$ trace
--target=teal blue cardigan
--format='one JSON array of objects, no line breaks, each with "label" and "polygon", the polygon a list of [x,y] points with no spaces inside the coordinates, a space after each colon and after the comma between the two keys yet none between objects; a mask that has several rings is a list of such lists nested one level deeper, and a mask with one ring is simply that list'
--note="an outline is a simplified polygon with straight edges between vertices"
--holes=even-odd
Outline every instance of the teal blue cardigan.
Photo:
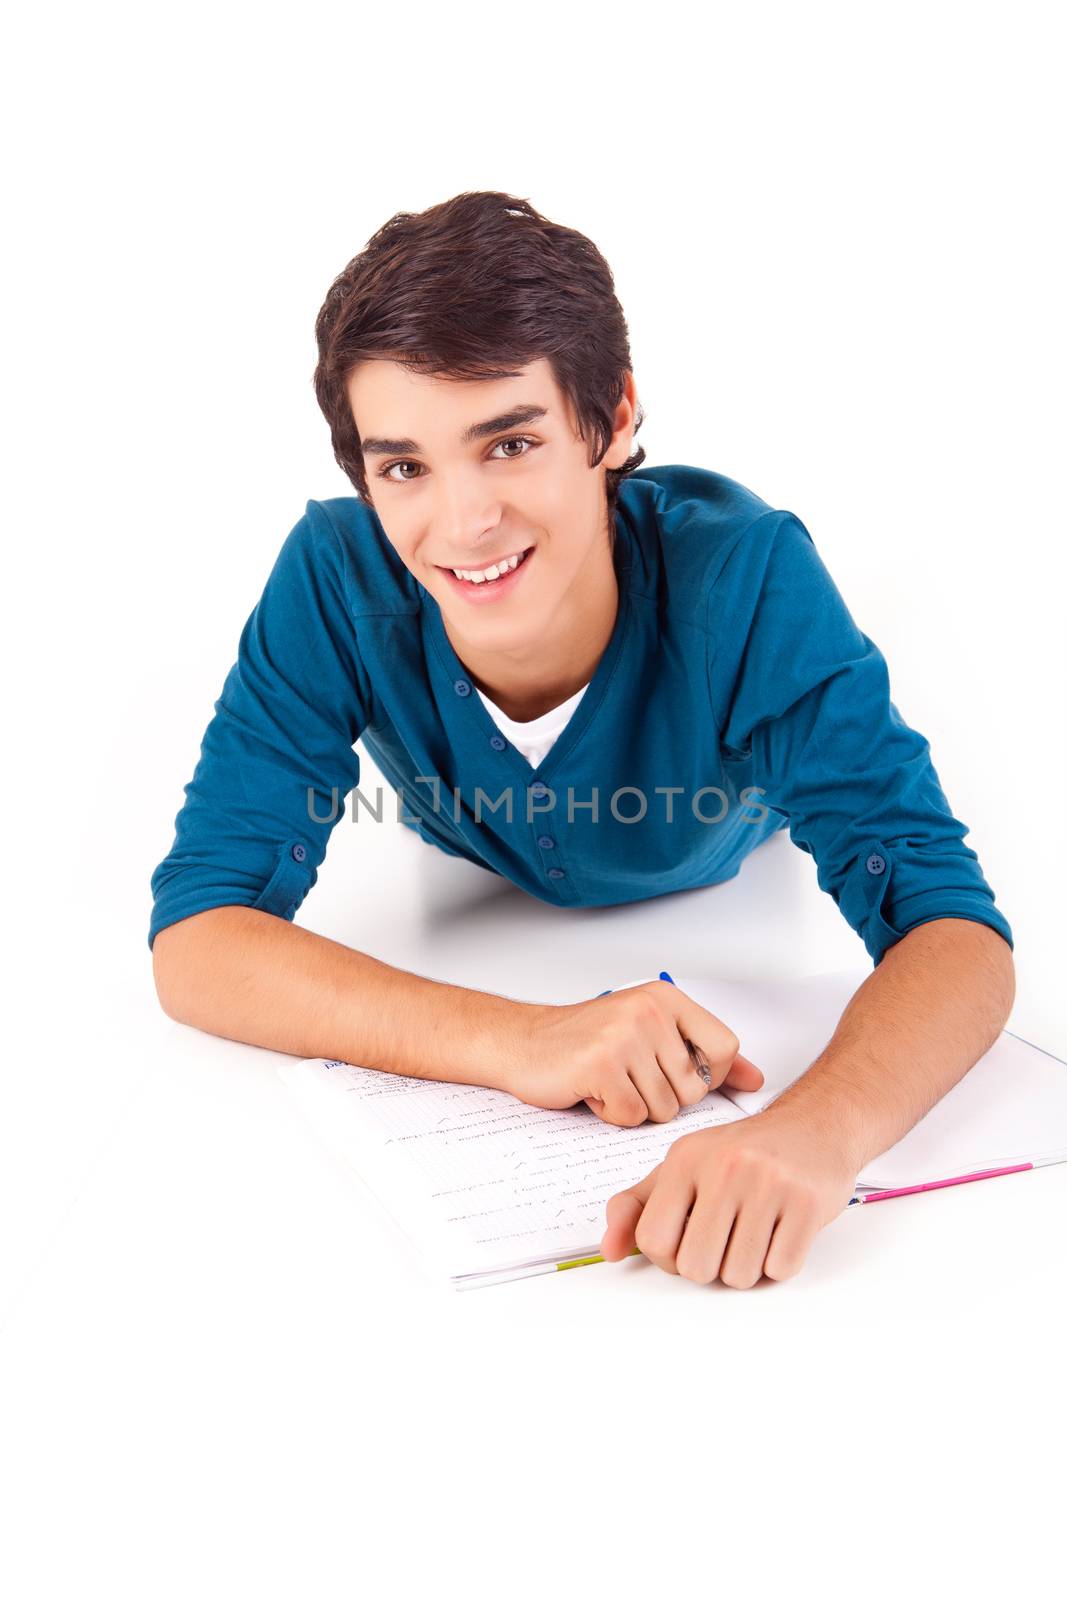
[{"label": "teal blue cardigan", "polygon": [[[316,881],[332,830],[342,818],[371,834],[386,808],[438,848],[505,877],[545,902],[560,906],[609,906],[725,881],[760,843],[782,827],[816,861],[818,878],[877,965],[889,947],[914,926],[944,916],[984,922],[1013,944],[1012,932],[941,788],[926,738],[907,725],[892,702],[886,660],[853,619],[802,521],[714,471],[676,465],[640,469],[622,480],[615,517],[619,606],[613,633],[571,721],[536,769],[502,736],[449,641],[438,604],[395,554],[374,511],[356,496],[311,501],[281,547],[260,598],[244,626],[181,808],[171,849],[153,872],[149,946],[160,928],[208,908],[239,903],[290,920]],[[360,741],[395,792],[360,789]]]}]

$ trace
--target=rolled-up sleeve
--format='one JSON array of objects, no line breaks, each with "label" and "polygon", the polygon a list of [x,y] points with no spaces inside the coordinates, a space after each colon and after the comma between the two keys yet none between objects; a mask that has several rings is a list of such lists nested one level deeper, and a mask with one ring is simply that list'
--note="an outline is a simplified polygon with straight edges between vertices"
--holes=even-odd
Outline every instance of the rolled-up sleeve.
[{"label": "rolled-up sleeve", "polygon": [[365,704],[369,691],[358,656],[354,623],[346,600],[344,553],[337,532],[314,500],[281,547],[259,600],[241,631],[236,661],[228,673],[202,741],[200,755],[175,824],[173,846],[151,875],[152,910],[148,936],[150,949],[160,929],[195,913],[227,904],[245,905],[291,920],[317,878],[331,832],[344,810],[344,799],[358,783],[360,768],[354,745],[367,723]]},{"label": "rolled-up sleeve", "polygon": [[744,533],[726,563],[726,600],[708,623],[713,642],[712,700],[727,751],[749,759],[760,802],[785,817],[793,843],[816,859],[819,886],[830,894],[878,967],[887,949],[917,925],[945,916],[987,923],[1014,948],[1012,932],[984,877],[975,851],[963,842],[969,828],[953,815],[933,764],[928,741],[905,722],[891,699],[887,663],[876,646],[857,626],[800,519],[788,511],[764,515]]}]

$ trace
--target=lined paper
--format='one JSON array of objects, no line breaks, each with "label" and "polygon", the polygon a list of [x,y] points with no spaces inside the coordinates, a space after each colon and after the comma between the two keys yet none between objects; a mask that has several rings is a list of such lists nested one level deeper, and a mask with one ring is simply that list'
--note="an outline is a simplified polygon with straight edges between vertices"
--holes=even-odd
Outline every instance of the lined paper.
[{"label": "lined paper", "polygon": [[442,1268],[454,1274],[597,1252],[604,1230],[607,1199],[643,1178],[681,1135],[698,1129],[744,1120],[745,1113],[714,1091],[667,1123],[647,1122],[633,1129],[604,1123],[584,1106],[557,1111],[528,1106],[501,1090],[420,1080],[337,1062],[312,1061],[287,1064],[279,1069],[322,1135],[354,1165],[397,1220]]}]

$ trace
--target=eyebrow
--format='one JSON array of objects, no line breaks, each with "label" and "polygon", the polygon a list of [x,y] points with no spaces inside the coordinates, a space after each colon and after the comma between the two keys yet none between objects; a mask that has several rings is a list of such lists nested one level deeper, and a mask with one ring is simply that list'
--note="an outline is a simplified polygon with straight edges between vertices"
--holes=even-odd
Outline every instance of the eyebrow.
[{"label": "eyebrow", "polygon": [[[538,420],[548,415],[547,407],[530,404],[516,407],[498,416],[469,426],[460,436],[460,443],[465,445],[499,432]],[[364,455],[411,454],[420,453],[422,447],[411,438],[392,439],[371,436],[361,441],[361,447]]]}]

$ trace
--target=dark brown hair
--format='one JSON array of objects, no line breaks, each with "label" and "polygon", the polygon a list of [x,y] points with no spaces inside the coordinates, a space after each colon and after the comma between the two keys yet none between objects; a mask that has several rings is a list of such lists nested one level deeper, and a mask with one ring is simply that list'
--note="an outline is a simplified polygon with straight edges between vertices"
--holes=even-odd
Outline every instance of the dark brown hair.
[{"label": "dark brown hair", "polygon": [[[315,323],[319,355],[313,378],[317,400],[330,426],[334,457],[361,497],[370,501],[364,460],[345,385],[355,365],[363,359],[390,358],[412,372],[470,379],[502,379],[536,359],[547,358],[557,385],[573,405],[581,438],[592,438],[590,468],[599,464],[611,441],[616,408],[624,393],[624,375],[631,367],[627,327],[608,263],[588,238],[541,216],[526,200],[495,191],[465,192],[416,214],[400,211],[385,223],[333,281]],[[608,520],[611,533],[619,483],[646,458],[640,445],[620,468],[606,470]],[[634,433],[645,417],[638,404]]]}]

